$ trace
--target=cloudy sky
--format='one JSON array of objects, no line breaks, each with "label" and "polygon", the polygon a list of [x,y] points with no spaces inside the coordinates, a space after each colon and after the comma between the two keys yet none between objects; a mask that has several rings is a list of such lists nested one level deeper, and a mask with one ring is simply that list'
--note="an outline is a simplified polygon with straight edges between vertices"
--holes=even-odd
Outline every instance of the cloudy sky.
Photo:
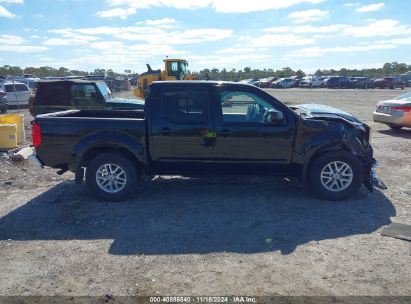
[{"label": "cloudy sky", "polygon": [[128,69],[138,72],[145,71],[145,63],[150,63],[153,68],[160,68],[165,56],[189,59],[191,70],[198,71],[204,68],[214,68],[241,69],[245,67],[278,69],[288,66],[310,72],[320,68],[355,68],[380,67],[385,62],[397,61],[411,63],[411,0],[362,1],[339,0],[0,0],[0,65],[41,66],[65,67],[91,71],[97,68],[111,68],[117,71]]}]

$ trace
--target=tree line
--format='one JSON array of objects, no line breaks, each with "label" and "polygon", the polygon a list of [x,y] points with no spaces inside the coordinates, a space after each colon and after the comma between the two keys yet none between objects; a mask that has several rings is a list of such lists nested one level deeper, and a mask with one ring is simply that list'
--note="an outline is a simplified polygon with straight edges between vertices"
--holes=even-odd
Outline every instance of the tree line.
[{"label": "tree line", "polygon": [[[294,70],[289,67],[277,70],[271,69],[252,69],[250,66],[243,69],[236,69],[228,70],[224,68],[220,70],[216,68],[210,69],[204,69],[199,72],[192,72],[201,80],[207,79],[211,80],[232,81],[239,81],[245,79],[258,79],[270,77],[306,76],[305,72],[301,70]],[[71,70],[63,67],[55,68],[47,66],[41,67],[29,67],[23,68],[16,66],[5,65],[0,68],[0,75],[15,76],[19,76],[25,74],[31,74],[40,77],[50,76],[54,77],[71,76],[84,76],[88,75],[109,76],[127,76],[129,77],[138,76],[138,74],[131,74],[126,75],[114,72],[112,69],[96,69],[91,72],[76,70]],[[318,69],[313,75],[320,76],[334,75],[339,76],[362,76],[376,78],[389,75],[396,75],[411,71],[411,65],[404,63],[393,62],[386,63],[380,68],[356,69],[349,69],[343,68],[339,70],[329,69],[331,70],[324,70]]]}]

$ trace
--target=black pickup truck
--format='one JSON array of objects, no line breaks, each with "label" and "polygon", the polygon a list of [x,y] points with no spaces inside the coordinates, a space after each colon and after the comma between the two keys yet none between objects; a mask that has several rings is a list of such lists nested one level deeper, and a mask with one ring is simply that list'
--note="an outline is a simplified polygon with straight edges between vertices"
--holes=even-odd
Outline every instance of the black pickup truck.
[{"label": "black pickup truck", "polygon": [[134,191],[136,183],[146,176],[171,174],[189,176],[244,175],[279,175],[296,178],[300,185],[307,186],[324,199],[341,200],[356,192],[363,182],[371,191],[376,184],[382,185],[375,176],[372,168],[375,162],[370,141],[370,128],[348,113],[334,108],[312,104],[301,105],[290,108],[259,88],[244,84],[221,82],[183,81],[173,82],[154,82],[148,89],[144,110],[74,110],[38,115],[32,123],[33,143],[36,154],[32,158],[43,165],[60,169],[60,174],[68,170],[76,173],[76,182],[81,183],[84,177],[90,190],[101,198],[108,200],[122,200]]}]

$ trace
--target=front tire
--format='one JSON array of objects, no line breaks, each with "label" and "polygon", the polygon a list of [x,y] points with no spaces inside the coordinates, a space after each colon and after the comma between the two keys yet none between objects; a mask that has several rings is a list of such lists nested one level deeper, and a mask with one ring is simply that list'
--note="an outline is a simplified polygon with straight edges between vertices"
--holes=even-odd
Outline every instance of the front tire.
[{"label": "front tire", "polygon": [[309,172],[309,183],[315,194],[324,199],[329,200],[342,200],[347,198],[357,192],[362,183],[364,175],[364,171],[362,163],[358,158],[350,153],[343,151],[339,151],[337,152],[330,152],[321,155],[311,164]]},{"label": "front tire", "polygon": [[114,201],[118,201],[123,200],[130,196],[135,188],[137,181],[137,172],[131,160],[119,153],[103,153],[93,158],[88,164],[86,170],[86,182],[89,189],[92,193],[103,200]]}]

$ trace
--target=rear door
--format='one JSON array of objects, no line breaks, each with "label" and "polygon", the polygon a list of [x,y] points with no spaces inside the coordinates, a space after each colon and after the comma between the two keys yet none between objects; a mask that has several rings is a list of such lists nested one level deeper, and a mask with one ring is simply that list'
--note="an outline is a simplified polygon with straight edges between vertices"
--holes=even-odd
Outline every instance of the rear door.
[{"label": "rear door", "polygon": [[15,84],[15,88],[17,97],[18,99],[18,103],[21,105],[27,105],[30,97],[30,91],[27,85],[25,84]]},{"label": "rear door", "polygon": [[8,103],[9,105],[13,105],[17,104],[18,98],[18,97],[14,89],[14,85],[12,84],[5,84],[4,87],[4,91],[6,92],[7,96]]},{"label": "rear door", "polygon": [[204,173],[212,158],[214,139],[213,125],[210,115],[211,94],[209,88],[202,86],[191,86],[186,87],[180,85],[178,86],[164,86],[157,97],[159,100],[150,102],[156,102],[151,114],[152,120],[150,124],[151,128],[151,154],[153,165],[158,172],[181,172]]}]

